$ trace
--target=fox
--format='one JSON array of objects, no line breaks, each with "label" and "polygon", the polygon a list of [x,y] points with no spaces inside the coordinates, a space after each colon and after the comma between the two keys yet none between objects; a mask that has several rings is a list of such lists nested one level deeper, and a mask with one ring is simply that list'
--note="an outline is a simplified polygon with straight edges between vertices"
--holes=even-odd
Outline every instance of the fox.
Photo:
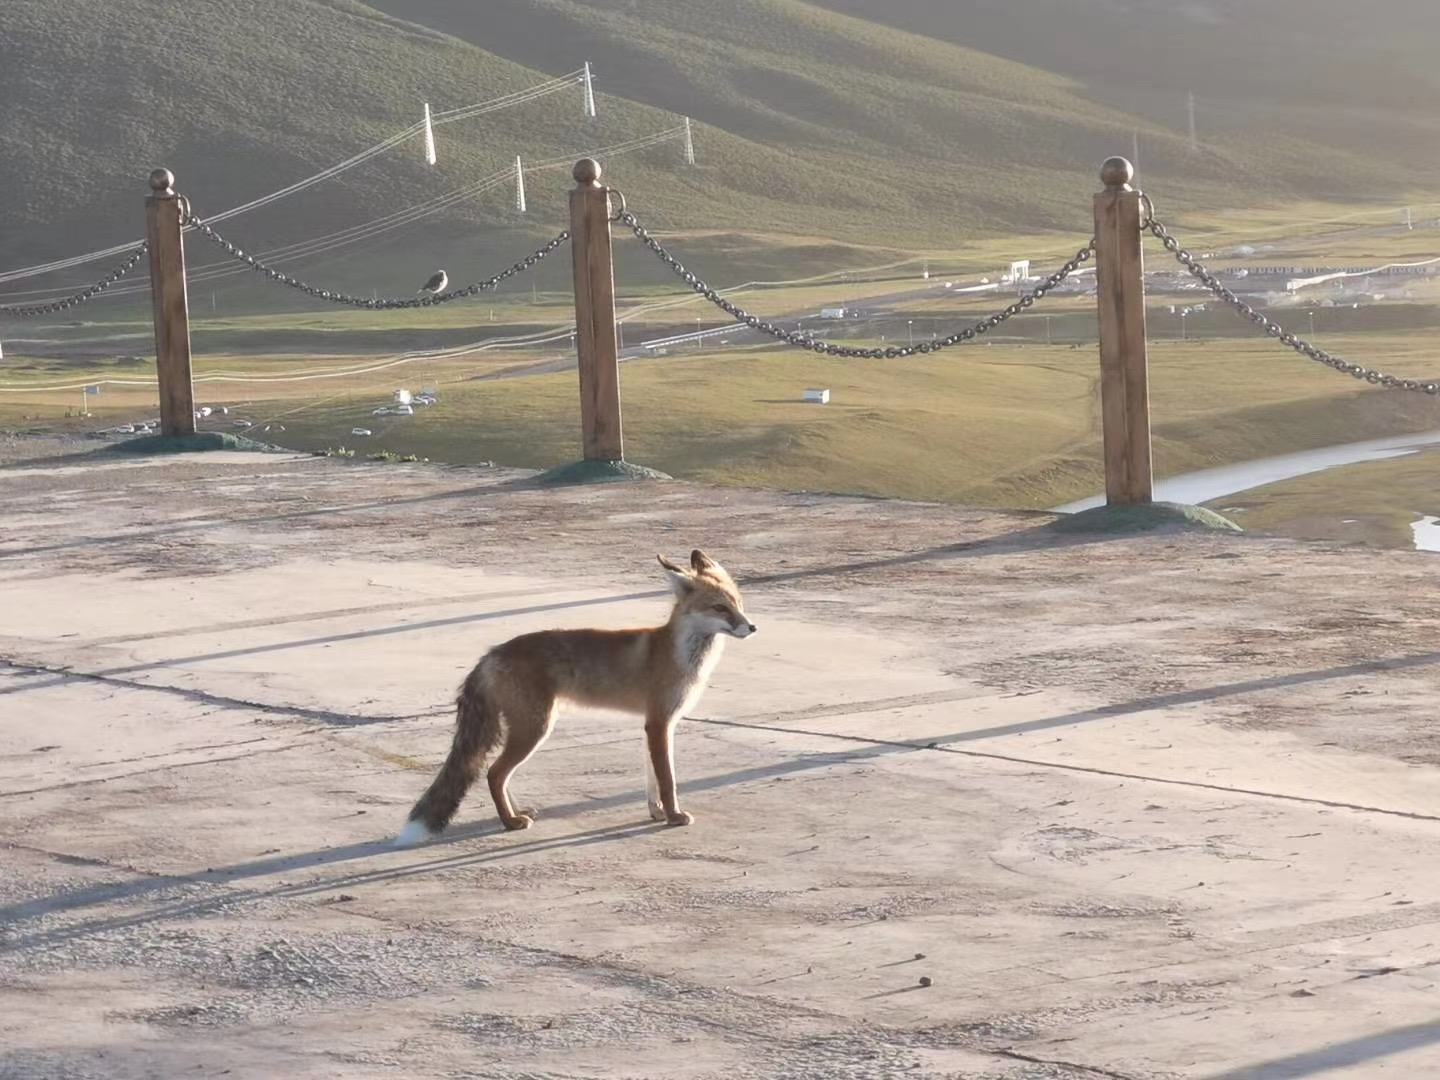
[{"label": "fox", "polygon": [[688,826],[695,820],[677,801],[672,737],[679,718],[698,702],[722,654],[725,637],[747,638],[758,629],[744,612],[741,593],[724,566],[695,548],[688,569],[656,555],[675,595],[669,619],[661,626],[619,630],[587,629],[551,630],[522,634],[487,651],[470,671],[458,690],[456,725],[451,748],[436,778],[414,805],[394,844],[402,848],[440,835],[489,760],[486,778],[497,813],[506,830],[529,829],[536,817],[535,809],[515,810],[507,789],[516,770],[535,753],[552,731],[558,702],[618,710],[645,717],[647,802],[650,818],[670,826]]}]

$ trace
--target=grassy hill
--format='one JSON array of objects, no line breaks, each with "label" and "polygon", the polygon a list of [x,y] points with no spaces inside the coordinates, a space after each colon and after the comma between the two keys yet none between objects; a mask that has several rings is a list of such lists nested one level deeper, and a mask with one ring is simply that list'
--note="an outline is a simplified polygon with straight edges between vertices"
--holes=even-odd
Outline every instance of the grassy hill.
[{"label": "grassy hill", "polygon": [[1101,5],[1067,0],[857,0],[815,0],[823,7],[1014,59],[1071,77],[1087,99],[1123,109],[1180,133],[1187,129],[1187,95],[1195,93],[1200,140],[1265,162],[1265,168],[1284,183],[1311,196],[1347,198],[1362,193],[1362,187],[1402,188],[1432,166],[1440,124],[1431,105],[1440,89],[1440,70],[1433,61],[1433,43],[1440,38],[1440,7],[1427,0],[1382,0],[1368,5],[1341,0],[1112,0]]},{"label": "grassy hill", "polygon": [[[140,233],[145,175],[157,164],[169,165],[201,214],[242,202],[310,174],[415,122],[426,99],[440,110],[494,97],[594,62],[601,116],[583,119],[578,89],[438,130],[440,165],[423,166],[418,140],[323,185],[240,219],[225,230],[252,248],[305,239],[437,196],[524,158],[563,156],[671,127],[681,113],[695,117],[699,166],[686,168],[674,143],[612,161],[606,172],[654,225],[695,232],[704,273],[732,261],[763,273],[817,254],[805,237],[885,249],[940,249],[982,237],[1037,231],[1084,232],[1097,162],[1141,135],[1146,180],[1164,189],[1167,207],[1210,208],[1305,196],[1376,197],[1374,139],[1327,146],[1302,124],[1277,132],[1238,123],[1195,156],[1173,116],[1131,114],[1120,107],[1145,103],[1098,92],[1078,54],[1122,61],[1127,51],[1109,40],[1119,17],[1083,23],[1058,0],[972,3],[960,30],[911,18],[928,8],[921,0],[848,3],[863,19],[798,0],[739,0],[721,5],[672,0],[349,0],[188,0],[182,12],[152,0],[79,5],[68,0],[6,0],[0,65],[0,182],[10,194],[0,269],[128,240]],[[520,252],[534,237],[562,226],[564,169],[529,178],[530,215],[518,217],[508,187],[493,189],[431,223],[390,234],[385,242],[304,265],[334,270],[338,283],[398,287],[439,262],[467,256],[477,272]],[[1429,181],[1412,151],[1390,169],[1386,190],[1424,188]],[[1015,42],[1034,39],[1033,54],[1060,74],[985,51],[989,38],[995,51],[1023,52]],[[779,234],[790,238],[782,256],[756,259],[757,249]],[[1394,122],[1414,135],[1430,125],[1417,108]],[[1000,33],[1024,25],[1048,28],[1026,39]]]},{"label": "grassy hill", "polygon": [[[970,206],[1013,218],[1016,201],[1046,207],[1046,176],[1089,186],[1096,154],[1127,150],[1138,131],[1147,178],[1163,180],[1171,201],[1232,206],[1237,198],[1374,198],[1381,190],[1432,189],[1433,146],[1440,124],[1429,106],[1440,86],[1429,48],[1440,32],[1440,9],[1426,0],[1383,0],[1371,6],[1331,0],[943,0],[741,0],[724,4],[638,0],[372,0],[378,7],[425,23],[531,66],[559,71],[576,45],[605,73],[606,85],[624,97],[690,113],[729,131],[770,142],[868,156],[872,140],[934,168],[947,162],[976,182],[958,184]],[[1188,148],[1186,95],[1197,94],[1201,153]],[[986,180],[1017,191],[998,208],[981,195]]]},{"label": "grassy hill", "polygon": [[[1366,5],[1343,0],[1111,0],[1088,3],[1060,0],[813,0],[818,6],[1010,58],[1071,77],[1081,84],[1085,95],[1184,128],[1183,94],[1197,94],[1202,122],[1211,106],[1244,107],[1250,114],[1242,129],[1258,132],[1274,127],[1275,117],[1303,110],[1326,122],[1327,141],[1349,149],[1369,147],[1385,156],[1408,149],[1394,138],[1402,124],[1434,113],[1427,105],[1440,87],[1440,74],[1433,62],[1433,44],[1440,32],[1440,9],[1428,0],[1380,0]],[[1359,129],[1350,120],[1362,113],[1381,123],[1380,129]]]}]

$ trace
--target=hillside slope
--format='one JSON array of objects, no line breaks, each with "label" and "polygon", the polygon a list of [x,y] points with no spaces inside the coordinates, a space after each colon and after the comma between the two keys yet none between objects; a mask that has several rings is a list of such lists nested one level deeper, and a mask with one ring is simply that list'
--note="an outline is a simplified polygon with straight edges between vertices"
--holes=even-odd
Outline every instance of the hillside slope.
[{"label": "hillside slope", "polygon": [[[884,247],[936,248],[978,236],[1032,230],[1084,231],[1097,162],[1141,135],[1147,180],[1163,180],[1169,205],[1214,206],[1304,194],[1308,176],[1333,195],[1373,194],[1373,163],[1360,150],[1326,147],[1299,134],[1260,142],[1240,135],[1193,155],[1180,131],[1106,105],[1072,78],[796,0],[740,0],[722,5],[672,0],[391,0],[189,0],[181,17],[154,0],[77,5],[67,0],[5,0],[0,51],[0,182],[11,195],[0,269],[129,240],[141,230],[144,177],[157,163],[170,166],[202,215],[245,201],[300,179],[415,122],[425,100],[442,110],[512,92],[594,61],[601,115],[582,118],[579,88],[439,130],[440,165],[423,166],[417,140],[317,188],[247,216],[227,230],[252,248],[311,237],[440,195],[525,158],[561,157],[673,127],[681,114],[696,117],[697,167],[686,167],[674,142],[612,161],[606,174],[658,226],[739,233],[738,248],[767,233],[826,238]],[[517,216],[506,184],[437,217],[448,240],[483,248],[500,235],[545,233],[563,223],[567,176],[561,168],[529,179],[530,214]],[[1424,183],[1419,170],[1398,170],[1397,183]],[[1056,4],[1060,0],[1014,0],[1016,10]]]},{"label": "hillside slope", "polygon": [[[1040,173],[1092,176],[1096,146],[1127,151],[1138,132],[1147,179],[1163,179],[1171,199],[1224,206],[1258,198],[1376,198],[1379,188],[1430,190],[1440,123],[1430,106],[1440,85],[1429,47],[1440,34],[1440,7],[1425,0],[1380,0],[1373,6],[1330,0],[743,0],[724,4],[647,0],[372,0],[377,6],[464,38],[527,65],[558,71],[567,50],[583,52],[605,72],[608,86],[630,99],[685,111],[743,135],[851,148],[877,132],[886,146],[926,164],[948,161],[965,171],[985,162],[1020,166],[1014,176],[1028,186]],[[1189,150],[1186,97],[1197,93],[1201,151]],[[1036,205],[1046,202],[1042,178]]]},{"label": "hillside slope", "polygon": [[[1349,197],[1389,186],[1403,187],[1434,168],[1440,125],[1432,105],[1440,91],[1440,68],[1434,64],[1434,43],[1440,39],[1440,5],[1424,0],[1206,0],[963,0],[813,0],[818,6],[1020,61],[1074,78],[1086,98],[1137,114],[1181,134],[1188,128],[1187,95],[1195,93],[1200,141],[1268,160],[1268,170],[1295,189],[1311,196]],[[1341,163],[1342,172],[1333,178],[1325,162],[1327,152]],[[1356,155],[1369,162],[1369,175],[1352,167]],[[1290,153],[1286,147],[1293,139],[1307,144]]]},{"label": "hillside slope", "polygon": [[[77,5],[64,0],[5,0],[0,60],[0,182],[11,195],[1,270],[17,262],[124,241],[142,231],[145,178],[157,164],[172,167],[199,214],[214,212],[276,190],[379,141],[416,122],[427,99],[440,109],[486,100],[534,85],[546,76],[348,0],[192,0],[179,18],[153,0],[109,0],[103,5]],[[425,167],[418,138],[332,181],[246,217],[231,228],[249,243],[282,242],[339,228],[442,194],[512,163],[515,155],[553,156],[674,125],[674,118],[655,109],[612,102],[598,121],[585,121],[578,87],[557,95],[438,130],[440,161],[435,169]],[[515,223],[509,189],[497,190],[462,208],[466,217],[498,224]],[[551,228],[564,202],[553,193],[536,199],[536,228]],[[563,189],[563,171],[552,182]]]}]

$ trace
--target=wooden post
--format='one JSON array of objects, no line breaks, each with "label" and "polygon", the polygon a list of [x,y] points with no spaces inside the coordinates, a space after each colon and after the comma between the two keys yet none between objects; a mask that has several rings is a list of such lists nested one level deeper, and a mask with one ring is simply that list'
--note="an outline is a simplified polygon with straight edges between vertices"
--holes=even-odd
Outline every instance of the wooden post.
[{"label": "wooden post", "polygon": [[574,274],[574,289],[584,458],[588,460],[621,461],[624,455],[620,403],[609,190],[599,182],[602,167],[593,159],[578,160],[572,172],[577,185],[570,193],[570,227]]},{"label": "wooden post", "polygon": [[1127,160],[1116,156],[1105,161],[1100,174],[1106,189],[1094,197],[1103,434],[1107,504],[1150,503],[1153,494],[1142,246],[1142,195],[1130,186],[1134,170]]},{"label": "wooden post", "polygon": [[146,207],[160,409],[161,434],[170,437],[192,435],[196,431],[190,343],[185,260],[181,228],[183,199],[174,191],[174,176],[168,169],[155,169],[149,177],[151,193],[146,200]]}]

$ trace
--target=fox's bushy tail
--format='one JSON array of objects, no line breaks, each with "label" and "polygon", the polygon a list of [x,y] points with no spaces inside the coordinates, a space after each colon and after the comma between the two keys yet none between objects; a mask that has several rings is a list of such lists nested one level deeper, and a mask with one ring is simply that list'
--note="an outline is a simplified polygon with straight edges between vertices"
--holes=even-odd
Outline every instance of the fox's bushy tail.
[{"label": "fox's bushy tail", "polygon": [[438,775],[411,810],[408,829],[419,821],[432,836],[444,829],[449,823],[467,792],[482,772],[486,761],[498,748],[503,738],[502,729],[486,695],[481,671],[478,665],[462,686],[457,698],[457,721],[451,749]]}]

